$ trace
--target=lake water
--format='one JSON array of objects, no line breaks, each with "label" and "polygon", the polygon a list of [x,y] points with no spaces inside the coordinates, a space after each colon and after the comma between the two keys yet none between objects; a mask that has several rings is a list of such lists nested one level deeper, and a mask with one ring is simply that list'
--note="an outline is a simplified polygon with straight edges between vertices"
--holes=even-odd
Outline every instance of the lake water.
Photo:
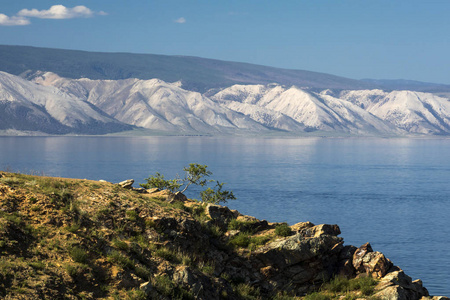
[{"label": "lake water", "polygon": [[[229,203],[230,207],[268,221],[295,223],[302,221],[317,223],[339,224],[346,244],[358,246],[370,241],[374,250],[382,252],[414,279],[421,278],[431,294],[450,296],[450,183],[450,139],[312,138],[290,139],[262,138],[176,137],[0,137],[0,169],[9,169],[25,172],[42,172],[46,175],[111,181],[116,182],[132,178],[141,183],[150,175],[161,171],[168,179],[182,172],[182,168],[192,162],[204,164],[214,173],[212,177],[226,183],[225,188],[233,191],[238,199]],[[188,190],[188,196],[198,199],[198,193]]]}]

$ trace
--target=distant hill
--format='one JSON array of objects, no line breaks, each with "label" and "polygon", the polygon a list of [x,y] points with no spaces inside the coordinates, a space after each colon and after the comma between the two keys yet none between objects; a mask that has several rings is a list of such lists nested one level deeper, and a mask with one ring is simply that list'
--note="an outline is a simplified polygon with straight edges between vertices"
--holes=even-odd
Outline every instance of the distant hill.
[{"label": "distant hill", "polygon": [[409,90],[426,92],[439,93],[446,93],[450,92],[450,85],[441,84],[426,82],[416,81],[412,80],[396,79],[363,79],[361,80],[370,84],[378,86],[381,88],[389,90]]},{"label": "distant hill", "polygon": [[11,74],[26,76],[27,72],[32,74],[36,71],[46,71],[55,73],[63,77],[77,79],[83,77],[93,79],[110,79],[114,80],[131,78],[146,79],[158,78],[167,82],[182,81],[183,88],[194,91],[204,92],[210,89],[227,87],[236,84],[263,84],[276,83],[284,85],[294,85],[301,87],[340,89],[365,89],[375,87],[370,83],[327,74],[300,70],[290,70],[236,62],[231,62],[195,57],[146,54],[114,53],[106,53],[19,46],[0,45],[0,70]]}]

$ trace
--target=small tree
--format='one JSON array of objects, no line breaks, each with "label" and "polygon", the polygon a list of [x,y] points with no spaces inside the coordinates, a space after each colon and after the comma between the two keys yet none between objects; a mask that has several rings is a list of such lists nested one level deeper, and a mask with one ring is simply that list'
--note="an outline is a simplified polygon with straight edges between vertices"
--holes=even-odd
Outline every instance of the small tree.
[{"label": "small tree", "polygon": [[173,192],[177,191],[182,185],[179,181],[179,179],[178,179],[165,180],[163,175],[156,171],[155,175],[145,179],[148,183],[141,184],[139,185],[147,189],[154,188],[163,189],[167,189]]},{"label": "small tree", "polygon": [[191,184],[202,186],[202,187],[206,185],[208,181],[204,178],[209,176],[213,174],[212,173],[211,171],[207,170],[207,166],[194,163],[190,163],[189,167],[185,167],[184,166],[183,171],[185,171],[185,177],[183,180],[183,186],[185,183],[185,185],[184,189],[180,192],[184,193]]},{"label": "small tree", "polygon": [[[178,178],[166,180],[162,174],[158,173],[145,179],[146,183],[139,185],[145,188],[151,188],[166,189],[174,193],[178,191],[184,193],[190,185],[196,185],[204,187],[210,182],[214,182],[216,180],[209,180],[205,178],[213,174],[208,170],[206,165],[201,165],[196,163],[192,163],[187,167],[182,168],[185,174],[183,179]],[[222,189],[224,184],[217,181],[214,189],[208,187],[200,193],[201,198],[203,202],[219,204],[217,203],[225,202],[236,199],[232,192]],[[182,190],[179,189],[184,186]]]},{"label": "small tree", "polygon": [[222,190],[224,183],[220,183],[219,181],[216,181],[216,186],[214,190],[209,187],[205,190],[200,193],[202,201],[206,203],[210,203],[217,204],[222,202],[225,203],[229,200],[234,200],[236,199],[232,191]]}]

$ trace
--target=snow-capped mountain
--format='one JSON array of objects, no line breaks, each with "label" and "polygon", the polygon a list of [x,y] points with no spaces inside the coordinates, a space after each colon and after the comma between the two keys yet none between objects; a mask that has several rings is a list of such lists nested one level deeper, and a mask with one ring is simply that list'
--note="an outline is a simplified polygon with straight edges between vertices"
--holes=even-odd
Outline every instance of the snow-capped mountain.
[{"label": "snow-capped mountain", "polygon": [[212,96],[213,99],[232,109],[239,111],[255,119],[255,113],[261,109],[267,114],[274,113],[280,113],[291,118],[308,129],[327,131],[347,132],[354,134],[408,134],[445,135],[450,134],[450,103],[449,99],[429,93],[410,91],[395,91],[387,92],[380,90],[353,90],[336,93],[329,90],[325,90],[318,92],[303,90],[296,87],[285,87],[278,85],[257,85],[251,86],[235,85],[219,92]]},{"label": "snow-capped mountain", "polygon": [[277,133],[308,134],[312,132],[342,135],[446,135],[450,134],[450,103],[449,99],[430,93],[408,91],[358,90],[320,90],[275,84],[261,85],[235,85],[219,90],[211,90],[203,94],[184,89],[180,82],[169,83],[158,79],[143,80],[139,79],[109,80],[73,79],[63,78],[51,72],[38,72],[32,75],[32,82],[0,71],[0,129],[30,130],[51,133],[104,133],[130,129],[135,126],[172,134],[262,134]]},{"label": "snow-capped mountain", "polygon": [[244,115],[220,105],[199,93],[182,89],[179,83],[168,83],[158,79],[144,80],[133,79],[121,80],[97,80],[81,79],[77,80],[61,78],[52,73],[45,73],[34,77],[35,82],[43,85],[56,87],[66,93],[91,103],[109,115],[122,122],[146,128],[170,132],[185,133],[236,133],[240,131],[262,132],[269,131],[266,127]]},{"label": "snow-capped mountain", "polygon": [[356,105],[348,101],[340,99],[328,94],[327,90],[317,93],[300,89],[296,87],[285,87],[278,85],[271,85],[265,86],[259,85],[251,86],[235,85],[231,87],[223,90],[212,96],[213,99],[232,109],[237,110],[254,118],[256,112],[262,109],[267,113],[280,114],[291,119],[308,130],[333,131],[357,134],[369,134],[373,133],[382,134],[398,134],[402,132]]},{"label": "snow-capped mountain", "polygon": [[395,126],[410,133],[429,134],[450,134],[450,100],[430,93],[426,93],[410,91],[400,91],[384,92],[380,90],[372,90],[370,91],[345,91],[341,93],[340,98],[353,103],[364,109],[370,113]]},{"label": "snow-capped mountain", "polygon": [[122,123],[108,116],[94,106],[80,99],[67,94],[55,87],[39,85],[10,74],[4,72],[0,72],[0,129],[8,129],[38,131],[60,134],[65,133],[82,133],[87,134],[91,133],[95,134],[112,132],[130,129],[133,127]]}]

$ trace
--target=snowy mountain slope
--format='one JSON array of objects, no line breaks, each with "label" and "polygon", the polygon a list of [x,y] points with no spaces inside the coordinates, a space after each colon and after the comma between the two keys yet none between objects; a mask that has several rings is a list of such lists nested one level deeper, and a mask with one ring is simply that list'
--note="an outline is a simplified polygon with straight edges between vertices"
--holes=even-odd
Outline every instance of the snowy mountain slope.
[{"label": "snowy mountain slope", "polygon": [[[254,115],[254,111],[260,108],[266,112],[280,113],[294,121],[308,130],[316,130],[346,132],[358,134],[377,133],[381,133],[385,134],[390,133],[396,134],[401,133],[396,128],[386,123],[354,104],[329,95],[325,92],[321,93],[316,93],[303,90],[294,86],[288,88],[277,85],[270,85],[266,86],[258,85],[252,86],[234,85],[215,94],[212,99],[221,103],[232,109],[237,110],[250,116]],[[252,105],[251,110],[248,104]]]},{"label": "snowy mountain slope", "polygon": [[61,89],[70,94],[84,99],[118,120],[122,122],[146,128],[168,131],[172,131],[188,133],[224,133],[240,131],[265,132],[267,128],[244,115],[236,112],[220,105],[199,93],[185,90],[181,88],[179,83],[167,83],[159,79],[143,80],[131,79],[114,81],[110,80],[97,80],[81,79],[77,80],[60,78],[51,73],[44,73],[33,80],[43,85],[50,85]]},{"label": "snowy mountain slope", "polygon": [[348,91],[342,92],[340,97],[363,108],[372,114],[410,133],[429,134],[450,134],[450,100],[433,94],[427,93],[407,91],[395,91],[388,93],[378,90],[373,91]]},{"label": "snowy mountain slope", "polygon": [[81,99],[71,96],[54,87],[42,86],[25,80],[21,78],[4,72],[0,72],[0,101],[2,109],[0,112],[2,118],[1,125],[1,129],[12,129],[41,131],[49,133],[104,133],[131,129],[129,125],[122,124],[103,113],[94,106],[81,100]]},{"label": "snowy mountain slope", "polygon": [[216,92],[210,92],[203,94],[183,89],[180,83],[168,83],[158,79],[144,80],[135,79],[115,80],[66,79],[52,73],[43,73],[33,76],[34,81],[42,85],[56,87],[55,93],[59,92],[76,99],[81,99],[96,106],[100,110],[124,123],[168,132],[217,134],[222,133],[234,134],[239,132],[266,133],[271,130],[299,133],[314,131],[361,135],[394,135],[417,134],[433,135],[450,134],[450,103],[448,99],[433,94],[407,91],[357,90],[346,90],[342,91],[301,89],[295,86],[284,86],[276,84],[260,85],[234,85]]}]

